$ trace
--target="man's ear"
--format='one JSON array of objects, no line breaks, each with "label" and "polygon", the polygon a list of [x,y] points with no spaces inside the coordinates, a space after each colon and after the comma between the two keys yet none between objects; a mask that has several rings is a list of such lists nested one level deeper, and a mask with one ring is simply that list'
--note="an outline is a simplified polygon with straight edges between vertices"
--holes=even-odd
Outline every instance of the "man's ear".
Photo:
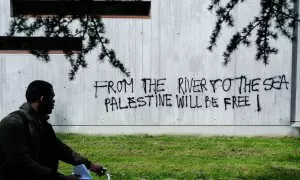
[{"label": "man's ear", "polygon": [[44,98],[44,96],[41,96],[40,98],[40,102],[43,102]]}]

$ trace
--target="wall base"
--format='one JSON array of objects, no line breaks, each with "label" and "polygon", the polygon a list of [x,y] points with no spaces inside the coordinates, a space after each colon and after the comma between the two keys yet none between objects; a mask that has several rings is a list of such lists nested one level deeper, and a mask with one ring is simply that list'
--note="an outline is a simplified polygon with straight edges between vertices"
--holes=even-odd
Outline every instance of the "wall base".
[{"label": "wall base", "polygon": [[297,128],[289,126],[53,126],[55,131],[61,133],[77,133],[82,134],[105,135],[129,135],[138,134],[161,135],[191,135],[214,136],[295,136],[299,135],[299,131]]}]

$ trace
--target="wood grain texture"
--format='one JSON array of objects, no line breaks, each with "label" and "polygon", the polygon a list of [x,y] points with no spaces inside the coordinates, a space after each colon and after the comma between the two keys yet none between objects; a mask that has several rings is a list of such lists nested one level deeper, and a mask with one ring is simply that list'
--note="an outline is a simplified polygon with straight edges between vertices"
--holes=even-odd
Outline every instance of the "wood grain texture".
[{"label": "wood grain texture", "polygon": [[[291,86],[283,84],[281,89],[264,90],[269,85],[264,85],[265,80],[274,77],[266,82],[268,84],[273,80],[277,82],[284,76],[289,84],[291,80],[292,45],[288,39],[280,38],[274,45],[279,48],[279,55],[271,56],[270,63],[267,67],[261,62],[255,61],[255,46],[248,48],[242,46],[239,50],[234,53],[228,66],[224,67],[222,53],[233,34],[240,29],[259,12],[259,2],[248,1],[233,12],[236,19],[234,28],[228,28],[224,29],[215,49],[211,53],[207,49],[210,34],[214,26],[215,17],[207,9],[210,1],[188,0],[151,0],[151,19],[103,19],[106,29],[106,35],[110,40],[110,47],[115,49],[117,56],[131,72],[131,77],[128,78],[118,70],[114,68],[106,61],[100,64],[96,59],[100,49],[95,50],[88,55],[88,68],[80,70],[74,81],[68,81],[69,62],[64,59],[63,55],[51,55],[52,60],[48,64],[38,61],[33,55],[7,54],[1,54],[1,73],[1,104],[0,112],[2,117],[19,106],[24,100],[25,87],[34,79],[43,79],[52,83],[56,92],[56,106],[50,122],[55,125],[62,125],[56,127],[58,131],[98,134],[131,134],[135,133],[184,134],[198,134],[221,135],[290,135],[295,134],[294,129],[290,126],[290,112]],[[116,108],[112,111],[109,104],[107,113],[105,100],[115,98],[118,105],[121,98],[124,107],[129,98],[145,97],[153,94],[152,105],[133,108]],[[118,82],[124,80],[129,81],[132,77],[134,82],[134,91],[109,92],[107,87],[97,89],[98,98],[95,98],[95,81],[99,81],[101,85],[112,81],[116,90]],[[190,83],[192,79],[199,83],[205,78],[207,90],[202,92],[180,93],[178,86],[181,78]],[[232,80],[230,90],[224,92],[223,87],[228,88],[228,78],[235,79],[242,76],[246,77],[248,81],[259,78],[259,85],[254,87],[259,91],[239,92],[240,81]],[[152,80],[165,79],[162,92],[157,93],[153,92],[144,93],[142,81],[144,77]],[[186,96],[201,99],[202,108],[178,108],[176,96]],[[238,96],[248,96],[250,106],[232,108],[232,103],[225,111],[224,98],[232,101],[232,97],[238,98]],[[155,96],[159,94],[172,94],[171,100],[172,106],[155,106]],[[0,11],[0,30],[1,34],[8,30],[9,13]],[[205,107],[205,97],[218,99],[218,107]],[[3,4],[9,9],[9,0],[1,0],[0,8]],[[221,79],[217,83],[214,90],[210,81]],[[257,98],[258,94],[260,110],[258,112]],[[298,106],[300,101],[297,95]]]}]

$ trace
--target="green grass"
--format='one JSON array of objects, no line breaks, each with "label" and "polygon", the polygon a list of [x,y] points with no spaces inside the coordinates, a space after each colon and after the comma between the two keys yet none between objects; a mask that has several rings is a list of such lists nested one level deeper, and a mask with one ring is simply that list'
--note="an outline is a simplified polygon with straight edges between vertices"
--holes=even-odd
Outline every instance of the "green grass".
[{"label": "green grass", "polygon": [[[96,136],[66,135],[60,134],[59,138],[69,145],[78,152],[84,155],[94,162],[98,162],[105,166],[111,175],[112,180],[117,179],[134,179],[138,180],[147,179],[262,179],[300,179],[300,138],[287,137],[275,138],[271,138],[257,137],[253,138],[239,137],[208,137],[186,136]],[[72,166],[62,163],[60,165],[60,171],[66,174],[70,174],[72,170]],[[94,180],[107,179],[102,177],[100,178],[93,174]]]}]

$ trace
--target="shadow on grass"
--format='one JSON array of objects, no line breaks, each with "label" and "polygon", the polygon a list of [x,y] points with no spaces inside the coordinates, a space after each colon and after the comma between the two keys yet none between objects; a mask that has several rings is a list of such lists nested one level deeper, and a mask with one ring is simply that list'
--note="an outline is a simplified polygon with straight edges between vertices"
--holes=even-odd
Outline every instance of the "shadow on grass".
[{"label": "shadow on grass", "polygon": [[300,179],[300,169],[296,169],[281,167],[268,167],[270,168],[265,168],[264,170],[256,172],[258,173],[245,176],[241,176],[238,178],[243,179],[247,179],[266,180],[274,179],[281,180],[293,180]]},{"label": "shadow on grass", "polygon": [[262,170],[263,171],[258,171],[257,174],[246,175],[246,176],[241,175],[238,177],[231,176],[222,177],[219,175],[215,175],[209,176],[209,175],[202,172],[196,173],[161,173],[159,172],[146,174],[148,173],[134,174],[124,174],[118,173],[112,174],[113,177],[117,179],[122,179],[126,180],[133,179],[145,180],[166,179],[178,180],[181,179],[197,179],[201,180],[220,179],[231,179],[252,180],[293,180],[300,179],[300,170],[296,169],[292,169],[280,167],[270,167],[270,168]]}]

